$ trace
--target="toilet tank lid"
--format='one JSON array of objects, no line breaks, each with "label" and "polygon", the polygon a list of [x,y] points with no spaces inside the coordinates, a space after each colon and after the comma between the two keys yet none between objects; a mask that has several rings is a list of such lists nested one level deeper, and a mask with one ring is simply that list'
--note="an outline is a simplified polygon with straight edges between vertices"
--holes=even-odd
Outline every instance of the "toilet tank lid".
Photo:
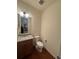
[{"label": "toilet tank lid", "polygon": [[35,38],[40,38],[40,36],[35,36]]}]

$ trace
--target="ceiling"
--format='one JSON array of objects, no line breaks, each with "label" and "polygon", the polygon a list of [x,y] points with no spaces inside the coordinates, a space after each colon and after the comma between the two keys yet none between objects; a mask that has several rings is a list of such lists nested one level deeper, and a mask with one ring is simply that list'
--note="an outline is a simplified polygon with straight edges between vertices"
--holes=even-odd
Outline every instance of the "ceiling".
[{"label": "ceiling", "polygon": [[21,0],[24,2],[31,5],[31,6],[40,10],[43,10],[53,3],[55,0],[44,0],[44,4],[42,5],[41,5],[37,2],[40,0]]}]

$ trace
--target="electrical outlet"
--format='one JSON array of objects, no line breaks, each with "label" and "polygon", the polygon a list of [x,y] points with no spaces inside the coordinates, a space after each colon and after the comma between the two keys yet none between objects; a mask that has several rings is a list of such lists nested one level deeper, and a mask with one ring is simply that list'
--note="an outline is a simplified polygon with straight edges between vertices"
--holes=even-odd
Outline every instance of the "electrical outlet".
[{"label": "electrical outlet", "polygon": [[45,40],[45,43],[47,43],[47,40]]}]

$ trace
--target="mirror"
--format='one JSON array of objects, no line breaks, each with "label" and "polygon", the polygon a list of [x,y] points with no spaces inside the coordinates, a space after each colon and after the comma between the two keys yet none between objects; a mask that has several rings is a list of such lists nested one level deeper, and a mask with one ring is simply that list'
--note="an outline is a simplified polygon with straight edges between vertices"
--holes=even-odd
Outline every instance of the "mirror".
[{"label": "mirror", "polygon": [[17,19],[18,17],[18,35],[29,34],[30,34],[31,22],[31,17],[28,13],[24,12],[21,12],[16,15],[18,15]]}]

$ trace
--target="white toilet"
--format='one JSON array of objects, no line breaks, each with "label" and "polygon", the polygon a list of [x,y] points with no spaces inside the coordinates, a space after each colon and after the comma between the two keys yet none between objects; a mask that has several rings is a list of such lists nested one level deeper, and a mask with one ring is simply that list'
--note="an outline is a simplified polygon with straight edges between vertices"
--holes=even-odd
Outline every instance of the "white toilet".
[{"label": "white toilet", "polygon": [[42,52],[43,47],[43,43],[44,42],[40,41],[40,36],[35,36],[36,42],[36,46],[35,46],[38,51],[41,52]]}]

